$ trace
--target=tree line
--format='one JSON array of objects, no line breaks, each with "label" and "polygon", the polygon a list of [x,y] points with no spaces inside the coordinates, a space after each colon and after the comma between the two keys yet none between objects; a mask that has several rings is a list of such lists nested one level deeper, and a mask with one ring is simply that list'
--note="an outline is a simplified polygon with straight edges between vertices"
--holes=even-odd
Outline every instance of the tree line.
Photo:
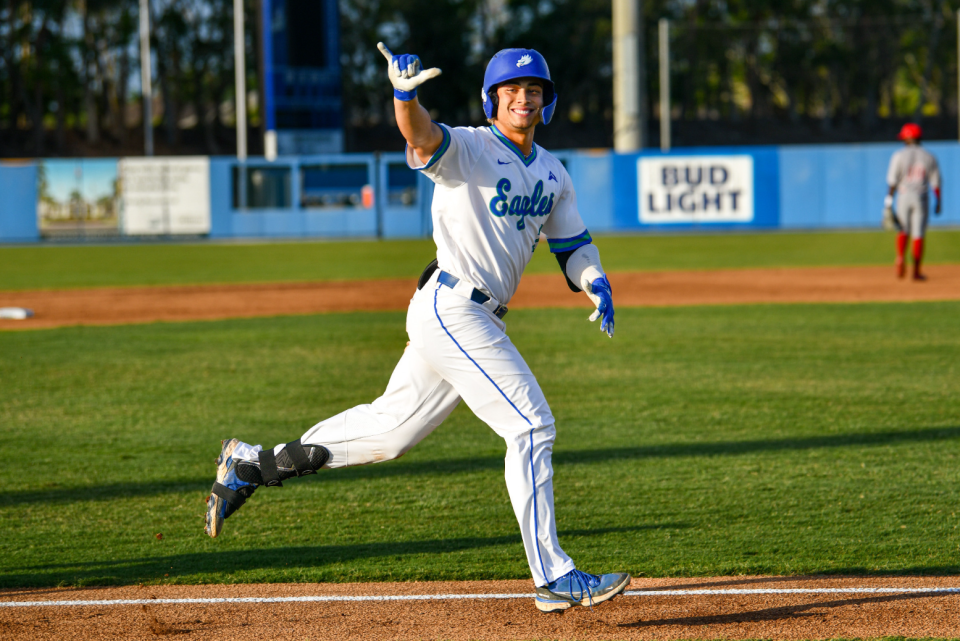
[{"label": "tree line", "polygon": [[[957,0],[643,0],[649,145],[657,143],[658,97],[657,20],[671,20],[671,89],[675,144],[865,140],[883,138],[905,120],[922,121],[935,135],[956,136],[957,92]],[[612,32],[610,0],[341,0],[339,5],[346,150],[395,149],[399,139],[392,121],[392,96],[375,43],[382,39],[395,51],[417,53],[427,66],[440,66],[444,75],[421,88],[422,101],[436,118],[452,124],[483,124],[479,91],[486,62],[498,49],[514,46],[534,47],[547,56],[560,98],[556,121],[537,135],[552,147],[606,147],[612,144]],[[0,156],[113,155],[141,153],[143,141],[139,84],[138,0],[0,0]],[[158,153],[233,153],[233,0],[150,0],[151,43],[154,54],[155,134]],[[245,0],[248,88],[258,90],[259,0]],[[251,152],[260,145],[258,100],[249,101]]]},{"label": "tree line", "polygon": [[[0,0],[0,155],[112,155],[143,152],[140,92],[139,0]],[[158,141],[168,154],[183,150],[220,153],[234,144],[228,130],[232,124],[233,76],[233,12],[231,0],[151,0],[149,4],[154,65]],[[247,37],[248,59],[256,60],[256,37]],[[247,24],[255,24],[255,3],[247,2]]]}]

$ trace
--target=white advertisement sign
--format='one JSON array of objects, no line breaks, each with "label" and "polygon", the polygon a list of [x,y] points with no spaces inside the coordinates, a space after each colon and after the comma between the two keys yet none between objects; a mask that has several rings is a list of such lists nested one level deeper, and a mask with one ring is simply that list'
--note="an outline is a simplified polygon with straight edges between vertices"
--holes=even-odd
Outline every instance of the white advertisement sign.
[{"label": "white advertisement sign", "polygon": [[751,222],[754,216],[753,157],[748,155],[726,156],[668,156],[639,158],[638,165],[639,217],[641,223],[654,224],[730,222]]},{"label": "white advertisement sign", "polygon": [[119,173],[121,197],[121,233],[136,235],[165,234],[202,234],[210,232],[210,200],[209,159],[205,157],[175,157],[171,158],[125,158],[119,161]]}]

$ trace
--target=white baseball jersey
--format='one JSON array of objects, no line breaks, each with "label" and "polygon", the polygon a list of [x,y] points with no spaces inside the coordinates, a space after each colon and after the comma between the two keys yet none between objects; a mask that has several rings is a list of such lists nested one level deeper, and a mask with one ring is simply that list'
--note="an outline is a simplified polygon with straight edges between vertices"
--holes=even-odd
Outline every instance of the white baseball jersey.
[{"label": "white baseball jersey", "polygon": [[481,128],[465,127],[450,128],[442,124],[443,143],[425,165],[408,146],[406,153],[409,167],[422,171],[436,184],[432,212],[439,268],[471,284],[506,305],[517,289],[522,273],[536,248],[541,230],[547,236],[552,252],[573,250],[592,241],[579,214],[571,179],[560,161],[536,144],[528,158],[494,126]]},{"label": "white baseball jersey", "polygon": [[900,194],[908,192],[926,196],[930,187],[940,188],[940,175],[937,160],[933,155],[918,145],[909,145],[894,153],[891,158],[887,176],[887,183],[889,187],[895,187]]}]

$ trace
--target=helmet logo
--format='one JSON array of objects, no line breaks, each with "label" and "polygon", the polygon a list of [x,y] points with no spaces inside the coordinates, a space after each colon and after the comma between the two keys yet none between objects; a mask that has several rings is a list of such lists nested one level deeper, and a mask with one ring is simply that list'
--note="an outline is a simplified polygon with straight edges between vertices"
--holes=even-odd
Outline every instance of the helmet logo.
[{"label": "helmet logo", "polygon": [[485,91],[481,90],[481,95],[483,103],[486,103],[488,99],[487,95]]},{"label": "helmet logo", "polygon": [[532,63],[533,61],[532,57],[528,54],[525,54],[517,61],[516,66],[519,67],[525,66]]}]

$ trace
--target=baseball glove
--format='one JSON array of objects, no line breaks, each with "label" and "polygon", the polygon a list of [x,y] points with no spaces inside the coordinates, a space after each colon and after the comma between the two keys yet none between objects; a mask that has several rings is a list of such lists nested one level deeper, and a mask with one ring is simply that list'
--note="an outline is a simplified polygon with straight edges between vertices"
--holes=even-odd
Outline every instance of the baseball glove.
[{"label": "baseball glove", "polygon": [[884,230],[891,231],[902,231],[900,223],[894,212],[893,208],[888,206],[889,207],[884,207],[883,211],[882,226]]},{"label": "baseball glove", "polygon": [[890,231],[894,230],[901,232],[902,228],[893,208],[894,201],[892,193],[888,193],[884,199],[884,204],[882,222],[882,229]]}]

